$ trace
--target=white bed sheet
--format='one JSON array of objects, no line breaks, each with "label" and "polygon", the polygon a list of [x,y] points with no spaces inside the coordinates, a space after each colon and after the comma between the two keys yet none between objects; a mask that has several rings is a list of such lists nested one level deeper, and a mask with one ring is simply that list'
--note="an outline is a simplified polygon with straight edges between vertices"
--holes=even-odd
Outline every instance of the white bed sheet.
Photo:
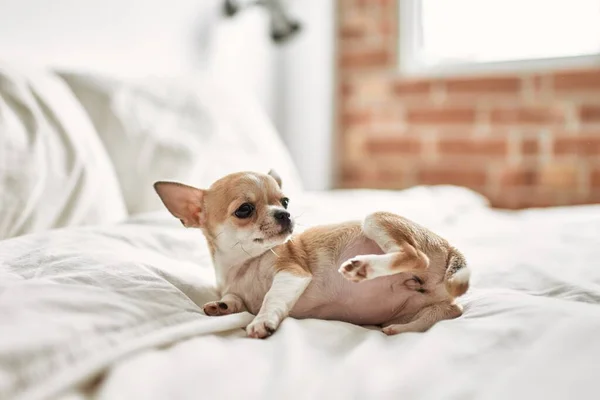
[{"label": "white bed sheet", "polygon": [[[374,209],[395,211],[424,224],[446,237],[464,252],[474,272],[471,291],[461,299],[466,311],[461,318],[439,323],[426,333],[387,337],[380,332],[340,322],[286,319],[277,333],[265,341],[246,339],[241,328],[253,318],[247,313],[223,317],[205,317],[199,306],[215,297],[208,253],[199,231],[183,229],[165,213],[147,214],[115,227],[75,228],[0,242],[0,398],[46,398],[61,394],[71,398],[123,399],[321,399],[409,399],[598,398],[597,367],[600,356],[600,265],[600,206],[504,213],[490,210],[484,199],[469,191],[452,187],[417,188],[402,192],[354,191],[307,195],[293,209],[301,228],[314,224],[357,218]],[[92,380],[103,373],[103,380]]]}]

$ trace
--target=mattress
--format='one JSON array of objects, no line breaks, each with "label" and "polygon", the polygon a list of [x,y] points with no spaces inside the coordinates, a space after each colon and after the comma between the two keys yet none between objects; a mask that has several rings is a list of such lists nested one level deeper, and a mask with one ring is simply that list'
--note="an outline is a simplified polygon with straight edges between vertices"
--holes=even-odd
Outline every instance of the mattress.
[{"label": "mattress", "polygon": [[0,399],[24,398],[117,399],[413,399],[598,398],[597,367],[600,356],[600,205],[507,212],[490,209],[484,198],[468,190],[447,185],[398,191],[337,191],[305,194],[292,200],[291,209],[300,229],[317,224],[360,218],[374,210],[393,211],[435,230],[464,252],[473,272],[471,291],[459,299],[465,314],[458,319],[440,322],[426,333],[408,333],[388,337],[373,327],[361,327],[334,321],[286,319],[279,330],[267,340],[246,339],[243,328],[253,317],[247,313],[218,317],[205,317],[201,305],[216,298],[209,252],[199,230],[185,229],[166,212],[144,213],[117,225],[67,228],[0,241]]}]

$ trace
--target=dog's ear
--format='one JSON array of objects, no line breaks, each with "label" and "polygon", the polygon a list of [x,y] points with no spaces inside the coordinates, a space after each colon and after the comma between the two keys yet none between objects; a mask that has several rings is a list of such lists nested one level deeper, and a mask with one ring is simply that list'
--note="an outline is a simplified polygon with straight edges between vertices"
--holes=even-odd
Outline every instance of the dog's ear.
[{"label": "dog's ear", "polygon": [[179,219],[185,227],[191,227],[202,228],[206,221],[204,205],[204,197],[205,191],[193,187],[178,183],[170,182],[156,182],[153,187],[166,207],[175,217]]},{"label": "dog's ear", "polygon": [[281,178],[277,172],[273,169],[271,169],[268,173],[268,175],[275,179],[275,180],[281,189],[282,187],[282,182]]}]

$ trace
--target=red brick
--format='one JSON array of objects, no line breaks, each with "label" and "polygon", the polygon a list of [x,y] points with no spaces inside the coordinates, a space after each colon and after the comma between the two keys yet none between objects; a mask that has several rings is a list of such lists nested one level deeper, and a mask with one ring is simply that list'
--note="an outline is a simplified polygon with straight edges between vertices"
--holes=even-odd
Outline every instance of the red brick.
[{"label": "red brick", "polygon": [[448,94],[503,94],[518,94],[521,89],[521,79],[514,77],[489,77],[487,78],[474,78],[454,79],[445,81],[445,84]]},{"label": "red brick", "polygon": [[343,141],[341,145],[342,149],[343,149],[340,155],[345,160],[353,162],[358,162],[364,158],[364,144],[367,133],[365,127],[357,127],[355,128],[345,129],[341,138]]},{"label": "red brick", "polygon": [[406,172],[405,170],[392,167],[385,165],[378,165],[375,169],[375,177],[379,182],[379,186],[388,188],[393,187],[403,186],[403,182],[406,180]]},{"label": "red brick", "polygon": [[344,164],[340,175],[342,187],[361,188],[377,188],[396,189],[406,187],[406,170],[396,164],[389,165],[379,162],[367,161],[359,164],[353,163]]},{"label": "red brick", "polygon": [[580,118],[582,122],[587,123],[600,123],[600,106],[592,105],[588,105],[586,106],[582,106],[579,113]]},{"label": "red brick", "polygon": [[347,162],[343,162],[340,174],[342,181],[346,183],[344,185],[350,184],[353,187],[360,187],[362,182],[373,180],[373,166],[368,163]]},{"label": "red brick", "polygon": [[475,139],[465,138],[461,139],[455,138],[444,138],[439,140],[438,145],[438,150],[441,155],[450,154],[479,155],[484,156],[505,155],[507,151],[507,143],[505,139],[501,138],[495,138]]},{"label": "red brick", "polygon": [[353,111],[347,111],[343,114],[342,121],[342,125],[346,127],[352,126],[363,125],[369,123],[371,119],[371,115],[368,111],[362,110],[355,110]]},{"label": "red brick", "polygon": [[521,188],[517,190],[508,190],[502,191],[498,194],[490,197],[490,200],[492,207],[506,209],[521,209],[535,207],[549,207],[558,203],[555,194],[550,193],[540,192],[537,188],[532,187],[528,188]]},{"label": "red brick", "polygon": [[394,83],[394,92],[399,95],[427,95],[431,93],[431,89],[432,85],[431,81],[407,80],[401,80]]},{"label": "red brick", "polygon": [[361,179],[362,177],[361,172],[360,174],[360,169],[352,166],[345,166],[342,168],[341,175],[341,179],[343,182],[352,181],[357,181]]},{"label": "red brick", "polygon": [[598,189],[600,188],[600,169],[596,169],[591,172],[590,182],[592,187]]},{"label": "red brick", "polygon": [[416,109],[408,110],[406,114],[406,118],[409,123],[416,124],[472,124],[475,122],[476,114],[473,109],[438,109],[433,108],[429,109]]},{"label": "red brick", "polygon": [[514,210],[519,208],[518,204],[518,200],[514,193],[501,192],[500,194],[493,196],[489,197],[491,207],[498,209],[510,210]]},{"label": "red brick", "polygon": [[340,91],[342,96],[347,98],[348,97],[353,96],[351,95],[355,92],[354,91],[353,85],[348,82],[342,82],[340,85]]},{"label": "red brick", "polygon": [[[580,204],[600,204],[600,190],[592,190],[583,200],[584,201]],[[595,188],[600,189],[600,187]]]},{"label": "red brick", "polygon": [[346,39],[354,39],[361,38],[365,36],[367,32],[366,28],[363,24],[353,21],[345,21],[340,27],[340,34],[341,38]]},{"label": "red brick", "polygon": [[393,137],[389,138],[369,138],[365,144],[366,149],[369,153],[376,154],[388,154],[386,155],[395,154],[401,155],[414,154],[419,154],[421,147],[421,142],[415,138]]},{"label": "red brick", "polygon": [[584,70],[555,73],[553,77],[553,83],[554,91],[558,92],[577,91],[596,91],[600,90],[600,69],[596,69],[594,70]]},{"label": "red brick", "polygon": [[456,166],[446,165],[440,165],[438,166],[424,166],[418,173],[418,181],[423,184],[427,184],[431,185],[436,184],[451,184],[470,187],[481,187],[485,185],[486,181],[486,173],[483,169],[469,168],[456,168]]},{"label": "red brick", "polygon": [[374,111],[373,122],[373,130],[376,131],[382,126],[387,127],[384,129],[397,128],[402,124],[404,120],[403,115],[400,110],[394,109],[388,109],[383,107]]},{"label": "red brick", "polygon": [[391,6],[393,0],[356,0],[356,3],[358,7],[365,8],[373,8],[377,7],[384,8],[390,6]]},{"label": "red brick", "polygon": [[338,0],[337,3],[339,7],[340,5],[340,14],[342,10],[350,10],[355,7],[356,0]]},{"label": "red brick", "polygon": [[528,124],[536,124],[543,125],[564,123],[565,119],[564,111],[553,108],[540,108],[527,107],[523,108],[500,108],[491,110],[490,115],[490,120],[492,124],[513,124],[517,125]]},{"label": "red brick", "polygon": [[396,29],[395,24],[387,20],[386,20],[379,22],[378,26],[380,33],[384,36],[396,35]]},{"label": "red brick", "polygon": [[533,138],[524,138],[521,142],[521,151],[523,155],[535,155],[539,153],[540,152],[540,148],[538,140]]},{"label": "red brick", "polygon": [[366,30],[362,27],[361,27],[354,25],[348,25],[340,27],[340,36],[344,39],[357,39],[361,38],[365,36]]},{"label": "red brick", "polygon": [[546,189],[553,190],[573,190],[577,189],[578,183],[578,173],[577,166],[569,163],[552,163],[540,167],[539,176],[539,184]]},{"label": "red brick", "polygon": [[538,180],[537,173],[536,169],[532,167],[518,166],[516,167],[508,167],[500,171],[499,178],[498,182],[501,188],[520,186],[535,186]]},{"label": "red brick", "polygon": [[384,77],[378,76],[371,76],[367,77],[360,77],[360,79],[355,79],[356,97],[361,99],[361,101],[369,101],[377,99],[377,100],[382,99],[387,100],[390,90],[390,84]]},{"label": "red brick", "polygon": [[533,89],[536,93],[542,91],[544,85],[544,81],[546,77],[545,75],[536,75],[532,76],[532,81]]},{"label": "red brick", "polygon": [[342,67],[355,68],[359,68],[378,67],[387,66],[393,58],[388,50],[384,49],[364,49],[360,50],[355,50],[342,52],[340,63]]},{"label": "red brick", "polygon": [[560,155],[596,156],[600,158],[600,131],[595,135],[560,137],[556,137],[554,140],[553,150],[555,154]]},{"label": "red brick", "polygon": [[353,7],[349,7],[347,13],[340,17],[339,22],[339,36],[342,41],[347,41],[354,44],[358,48],[366,46],[372,46],[372,43],[381,38],[380,24],[379,21],[368,14],[360,11]]}]

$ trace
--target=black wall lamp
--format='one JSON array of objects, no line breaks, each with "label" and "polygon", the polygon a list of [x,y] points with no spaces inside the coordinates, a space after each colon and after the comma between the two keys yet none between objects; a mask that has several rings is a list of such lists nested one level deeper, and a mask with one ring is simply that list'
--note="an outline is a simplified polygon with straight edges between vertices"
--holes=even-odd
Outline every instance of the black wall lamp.
[{"label": "black wall lamp", "polygon": [[271,33],[272,39],[277,43],[282,43],[294,36],[301,30],[301,24],[290,16],[282,3],[282,0],[259,0],[243,3],[238,0],[225,0],[224,7],[224,12],[226,16],[233,17],[245,8],[256,5],[265,7],[268,11],[270,15]]}]

